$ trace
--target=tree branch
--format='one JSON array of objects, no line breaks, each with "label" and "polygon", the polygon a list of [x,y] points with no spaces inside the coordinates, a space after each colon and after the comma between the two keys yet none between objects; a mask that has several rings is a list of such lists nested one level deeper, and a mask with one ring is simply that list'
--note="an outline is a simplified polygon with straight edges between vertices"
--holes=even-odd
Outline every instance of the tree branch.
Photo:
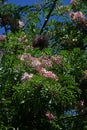
[{"label": "tree branch", "polygon": [[40,34],[44,31],[43,30],[45,27],[51,15],[51,14],[55,7],[57,0],[55,0],[52,7],[47,16],[41,29]]}]

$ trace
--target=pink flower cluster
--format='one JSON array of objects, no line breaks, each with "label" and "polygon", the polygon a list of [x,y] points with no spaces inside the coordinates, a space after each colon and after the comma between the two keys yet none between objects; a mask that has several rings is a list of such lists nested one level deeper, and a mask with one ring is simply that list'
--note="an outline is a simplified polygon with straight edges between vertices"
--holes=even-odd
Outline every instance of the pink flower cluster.
[{"label": "pink flower cluster", "polygon": [[39,68],[38,70],[40,74],[44,77],[49,78],[51,78],[55,80],[59,80],[58,79],[57,75],[52,72],[53,71],[47,71],[45,68],[41,67],[43,68]]},{"label": "pink flower cluster", "polygon": [[59,9],[63,9],[65,7],[62,5],[57,7]]},{"label": "pink flower cluster", "polygon": [[25,82],[27,81],[34,76],[33,74],[29,74],[26,72],[25,72],[22,77],[21,80]]},{"label": "pink flower cluster", "polygon": [[85,17],[82,12],[71,12],[70,14],[70,18],[78,23],[86,24],[86,20]]},{"label": "pink flower cluster", "polygon": [[42,58],[39,58],[40,61],[43,67],[47,66],[52,67],[52,63],[53,64],[51,59],[46,56]]},{"label": "pink flower cluster", "polygon": [[26,61],[31,64],[32,67],[36,68],[36,67],[41,65],[41,63],[39,59],[31,56],[30,54],[25,54],[27,53],[24,54],[20,56],[19,57],[21,61]]},{"label": "pink flower cluster", "polygon": [[80,100],[80,102],[79,102],[81,106],[84,106],[84,100]]},{"label": "pink flower cluster", "polygon": [[72,3],[72,5],[76,3],[76,0],[71,0],[70,3],[71,5]]},{"label": "pink flower cluster", "polygon": [[32,56],[29,54],[24,53],[23,55],[19,56],[19,57],[21,61],[26,61],[24,60],[28,61],[31,61],[32,60]]},{"label": "pink flower cluster", "polygon": [[49,66],[47,67],[52,67],[54,63],[58,64],[58,65],[62,64],[62,56],[53,56],[50,58],[47,57],[47,56],[39,58],[32,57],[30,54],[26,54],[26,53],[22,55],[21,54],[20,60],[24,61],[25,59],[27,62],[31,62],[31,64],[33,67],[40,66],[44,67]]},{"label": "pink flower cluster", "polygon": [[55,116],[51,113],[49,111],[44,115],[50,120],[54,120],[55,118]]},{"label": "pink flower cluster", "polygon": [[42,58],[37,58],[33,57],[29,54],[25,54],[27,53],[24,54],[19,58],[23,61],[27,61],[30,65],[36,69],[36,71],[38,71],[42,76],[47,78],[51,78],[55,80],[58,80],[58,78],[56,74],[55,75],[52,71],[48,71],[43,67],[49,66],[47,67],[52,67],[53,63],[60,64],[62,60],[62,57],[60,56],[53,57],[49,58],[48,57]]},{"label": "pink flower cluster", "polygon": [[19,20],[19,27],[22,28],[24,27],[24,22]]},{"label": "pink flower cluster", "polygon": [[54,63],[59,64],[57,65],[61,65],[62,61],[62,56],[53,56],[49,58],[47,57],[40,58],[40,60],[42,64],[43,67],[46,66],[52,67]]},{"label": "pink flower cluster", "polygon": [[84,100],[80,100],[77,105],[76,108],[78,110],[81,112],[84,112],[85,108],[84,105],[85,107],[84,102]]},{"label": "pink flower cluster", "polygon": [[32,57],[31,62],[32,67],[37,68],[37,66],[41,66],[41,61],[40,63],[39,59],[35,58],[33,58]]},{"label": "pink flower cluster", "polygon": [[4,35],[0,35],[0,40],[2,41],[6,39],[6,36]]}]

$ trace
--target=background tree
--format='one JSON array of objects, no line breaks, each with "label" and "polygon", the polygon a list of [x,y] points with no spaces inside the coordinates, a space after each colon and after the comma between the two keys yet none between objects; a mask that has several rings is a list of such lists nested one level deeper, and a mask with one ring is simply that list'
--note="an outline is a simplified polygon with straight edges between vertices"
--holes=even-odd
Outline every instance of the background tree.
[{"label": "background tree", "polygon": [[[11,4],[3,4],[0,8],[0,26],[5,28],[5,35],[0,35],[0,41],[1,61],[0,74],[1,74],[0,97],[0,129],[3,130],[4,129],[9,130],[15,128],[15,129],[19,128],[19,130],[30,130],[28,129],[37,130],[61,130],[75,130],[73,129],[82,130],[87,130],[87,52],[86,48],[87,38],[87,14],[86,10],[87,6],[87,1],[71,0],[70,5],[64,5],[63,2],[54,0],[54,1],[43,0],[43,2],[30,6],[26,6],[22,7]],[[49,44],[48,48],[41,48],[43,43],[44,37],[45,35],[49,37]],[[37,45],[35,49],[32,44],[34,37],[40,37],[38,47]],[[38,41],[38,39],[35,40]]]}]

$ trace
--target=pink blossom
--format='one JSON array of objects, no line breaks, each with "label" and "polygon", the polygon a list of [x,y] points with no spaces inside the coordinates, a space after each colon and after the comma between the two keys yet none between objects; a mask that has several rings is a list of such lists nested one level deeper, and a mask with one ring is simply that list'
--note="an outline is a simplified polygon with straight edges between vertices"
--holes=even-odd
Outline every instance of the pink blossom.
[{"label": "pink blossom", "polygon": [[39,58],[32,57],[30,54],[25,54],[27,53],[23,54],[20,58],[22,61],[26,61],[25,60],[30,63],[30,65],[36,69],[42,76],[47,78],[51,78],[55,80],[58,80],[58,78],[56,74],[55,75],[52,71],[48,71],[42,66],[47,66],[52,67],[52,65],[55,61],[56,64],[60,64],[61,62],[62,57],[59,56],[50,58],[50,59],[46,57],[46,58],[43,59]]},{"label": "pink blossom", "polygon": [[85,17],[82,12],[71,12],[70,15],[71,19],[75,21],[80,23],[84,23],[85,25],[86,21]]},{"label": "pink blossom", "polygon": [[19,20],[19,27],[22,28],[24,27],[24,22]]},{"label": "pink blossom", "polygon": [[52,67],[52,63],[51,59],[41,59],[42,66],[47,66]]},{"label": "pink blossom", "polygon": [[33,58],[30,54],[24,53],[23,55],[19,56],[20,60],[23,61],[27,60],[28,61],[32,61],[33,59]]},{"label": "pink blossom", "polygon": [[43,74],[44,77],[51,78],[57,80],[58,79],[56,75],[50,71],[45,71],[47,72]]},{"label": "pink blossom", "polygon": [[6,36],[4,35],[0,35],[0,40],[5,40],[6,38]]},{"label": "pink blossom", "polygon": [[70,3],[71,4],[75,4],[76,2],[76,0],[71,0]]},{"label": "pink blossom", "polygon": [[25,72],[22,77],[21,80],[25,82],[26,81],[27,81],[34,76],[33,74],[29,74],[26,72]]},{"label": "pink blossom", "polygon": [[39,73],[43,74],[47,72],[45,68],[41,67],[40,66],[38,70],[39,72]]},{"label": "pink blossom", "polygon": [[62,6],[59,6],[56,8],[60,9],[64,8],[64,6],[60,5]]},{"label": "pink blossom", "polygon": [[20,60],[23,61],[27,59],[28,59],[28,55],[26,54],[24,54],[20,56]]},{"label": "pink blossom", "polygon": [[24,53],[26,54],[24,54],[20,56],[20,60],[25,61],[25,60],[29,62],[30,62],[32,67],[36,68],[36,66],[40,66],[41,64],[40,60],[37,58],[32,57],[30,54]]},{"label": "pink blossom", "polygon": [[32,67],[40,66],[41,64],[42,63],[38,60],[40,59],[34,58],[32,58],[32,62],[31,63]]},{"label": "pink blossom", "polygon": [[45,114],[48,119],[50,120],[54,120],[55,118],[55,117],[52,113],[48,112]]},{"label": "pink blossom", "polygon": [[80,105],[83,106],[84,104],[84,100],[80,100]]},{"label": "pink blossom", "polygon": [[39,68],[38,72],[39,70],[39,72],[43,77],[50,78],[57,80],[58,80],[57,74],[56,76],[53,72],[49,71],[46,70],[46,69],[42,67],[43,68]]}]

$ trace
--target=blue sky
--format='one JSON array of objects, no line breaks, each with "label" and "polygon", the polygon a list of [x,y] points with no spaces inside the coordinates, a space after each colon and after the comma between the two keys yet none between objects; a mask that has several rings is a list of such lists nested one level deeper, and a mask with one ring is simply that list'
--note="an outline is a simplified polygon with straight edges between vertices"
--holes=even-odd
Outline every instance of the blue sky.
[{"label": "blue sky", "polygon": [[[36,3],[36,2],[38,3],[43,0],[7,0],[8,5],[10,3],[23,6],[26,5],[32,5]],[[70,0],[62,0],[64,3],[66,5],[70,3]],[[0,33],[1,35],[4,31],[4,28],[0,28]]]},{"label": "blue sky", "polygon": [[31,5],[37,3],[35,2],[40,2],[42,0],[7,0],[8,3],[14,3],[14,4],[23,6],[26,5]]},{"label": "blue sky", "polygon": [[[7,0],[8,3],[12,3],[23,6],[26,5],[31,5],[36,3],[37,1],[37,3],[41,1],[44,1],[42,0]],[[61,0],[66,4],[70,3],[70,0]]]}]

